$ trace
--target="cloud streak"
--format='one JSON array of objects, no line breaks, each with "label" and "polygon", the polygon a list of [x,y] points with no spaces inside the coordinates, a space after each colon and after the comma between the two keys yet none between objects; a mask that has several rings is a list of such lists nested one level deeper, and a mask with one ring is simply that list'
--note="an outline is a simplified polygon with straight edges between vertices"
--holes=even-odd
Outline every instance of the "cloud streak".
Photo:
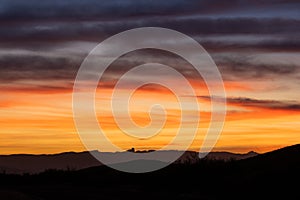
[{"label": "cloud streak", "polygon": [[[174,16],[176,17],[157,18],[151,19],[142,18],[135,20],[129,20],[123,19],[116,21],[112,21],[108,22],[104,21],[80,21],[74,22],[59,20],[61,21],[55,23],[46,21],[29,23],[25,23],[21,21],[17,23],[7,24],[3,24],[0,32],[1,42],[8,42],[7,40],[13,40],[19,42],[26,40],[44,41],[45,40],[61,41],[84,40],[91,40],[98,41],[118,32],[133,28],[149,26],[153,26],[164,27],[181,31],[194,37],[203,35],[214,34],[235,34],[246,34],[267,35],[279,34],[283,36],[298,35],[295,33],[300,33],[300,20],[296,19],[287,19],[273,18],[269,19],[263,18],[208,18],[201,18],[197,17],[193,18],[183,18]],[[299,47],[299,37],[293,37],[289,45],[295,44],[293,46]],[[283,44],[288,42],[284,40],[277,42],[277,45]],[[266,41],[265,47],[268,47],[268,41]]]},{"label": "cloud streak", "polygon": [[[295,79],[294,75],[298,74],[300,70],[300,66],[296,63],[290,61],[288,56],[281,56],[281,63],[275,63],[277,62],[267,60],[267,57],[265,62],[257,61],[257,57],[249,55],[244,55],[234,54],[236,55],[224,56],[220,55],[215,57],[215,60],[221,71],[223,72],[224,78],[232,79],[242,79],[246,78],[251,79],[261,79],[265,78],[284,77],[289,76],[287,77]],[[275,59],[275,56],[272,57]]]},{"label": "cloud streak", "polygon": [[[231,106],[237,106],[241,107],[266,109],[275,110],[295,111],[299,112],[300,110],[300,102],[296,101],[289,101],[269,100],[257,99],[245,97],[227,97],[226,100],[227,104]],[[199,99],[208,100],[212,99],[211,98],[210,96],[198,96]]]},{"label": "cloud streak", "polygon": [[261,0],[256,1],[246,0],[242,1],[234,0],[225,3],[223,0],[204,0],[200,1],[196,0],[169,0],[161,2],[157,1],[139,0],[141,1],[129,0],[117,0],[105,1],[89,0],[85,1],[75,0],[47,0],[43,1],[35,0],[29,0],[25,2],[21,0],[3,0],[1,3],[0,18],[4,20],[37,20],[66,19],[70,20],[93,19],[98,19],[102,20],[107,19],[133,18],[137,17],[158,16],[171,16],[183,14],[199,14],[203,16],[210,16],[223,15],[232,16],[241,15],[241,13],[254,13],[251,15],[259,15],[260,8],[264,9],[264,13],[268,13],[270,15],[278,15],[278,10],[283,10],[288,8],[290,13],[295,10],[296,10],[300,3],[296,0],[291,0],[287,1],[279,0],[271,0],[267,1]]}]

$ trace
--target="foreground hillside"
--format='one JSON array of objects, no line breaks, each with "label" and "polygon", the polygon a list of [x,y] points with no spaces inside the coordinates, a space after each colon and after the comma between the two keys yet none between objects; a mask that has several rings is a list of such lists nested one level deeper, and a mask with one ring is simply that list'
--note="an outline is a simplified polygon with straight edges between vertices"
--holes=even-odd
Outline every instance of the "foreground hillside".
[{"label": "foreground hillside", "polygon": [[193,164],[174,164],[156,172],[141,174],[130,174],[116,171],[104,166],[100,166],[74,171],[63,171],[51,170],[35,175],[8,175],[2,174],[0,178],[1,185],[0,194],[0,199],[109,199],[161,199],[165,198],[170,199],[300,199],[300,194],[298,191],[298,183],[300,179],[300,145],[296,145],[246,159],[227,161],[205,159]]}]

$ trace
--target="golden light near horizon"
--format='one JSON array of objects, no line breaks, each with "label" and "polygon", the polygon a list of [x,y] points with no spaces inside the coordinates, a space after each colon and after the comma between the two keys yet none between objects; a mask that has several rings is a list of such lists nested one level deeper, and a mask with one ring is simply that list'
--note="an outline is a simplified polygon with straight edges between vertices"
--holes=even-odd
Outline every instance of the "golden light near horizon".
[{"label": "golden light near horizon", "polygon": [[[1,128],[0,132],[1,154],[28,153],[40,154],[41,153],[55,153],[69,151],[83,151],[85,150],[80,141],[75,129],[73,122],[70,103],[71,101],[71,91],[66,93],[65,92],[55,91],[41,93],[33,90],[34,91],[5,91],[6,97],[15,100],[1,106],[0,119]],[[295,144],[299,142],[299,136],[298,132],[300,125],[296,119],[300,119],[300,111],[283,109],[262,108],[257,105],[250,107],[246,105],[234,103],[229,103],[227,118],[223,132],[214,150],[221,151],[246,152],[253,150],[260,152],[264,152],[284,146]],[[109,136],[113,142],[125,149],[135,146],[138,149],[156,149],[165,144],[173,137],[177,126],[177,120],[176,99],[167,89],[153,90],[149,90],[140,88],[133,97],[139,105],[134,109],[136,109],[132,116],[136,123],[142,126],[147,124],[150,116],[144,112],[139,113],[139,107],[147,110],[148,108],[141,103],[144,101],[150,101],[158,98],[168,105],[170,109],[165,129],[160,138],[147,141],[134,140],[123,135],[118,129],[109,115],[104,118],[106,122],[104,126],[105,131],[110,132]],[[192,150],[197,150],[209,123],[210,113],[206,111],[205,106],[202,106],[204,112],[200,113],[201,119],[199,134],[190,148]],[[226,84],[228,93],[234,92],[237,86],[236,82],[232,88],[230,82]],[[199,100],[199,104],[209,106],[209,100]],[[98,101],[102,106],[105,106],[102,101]],[[173,147],[179,150],[180,147]],[[101,113],[101,115],[106,115],[106,113]]]}]

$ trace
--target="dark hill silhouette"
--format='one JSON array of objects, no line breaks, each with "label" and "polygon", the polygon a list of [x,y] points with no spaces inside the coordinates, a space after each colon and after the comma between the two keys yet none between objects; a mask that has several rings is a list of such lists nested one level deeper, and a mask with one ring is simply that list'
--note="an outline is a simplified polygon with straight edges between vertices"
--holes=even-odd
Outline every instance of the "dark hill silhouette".
[{"label": "dark hill silhouette", "polygon": [[78,153],[72,152],[63,153],[50,155],[45,154],[41,155],[20,154],[14,155],[0,155],[0,170],[3,172],[16,174],[31,173],[39,173],[49,169],[68,170],[68,169],[72,170],[76,170],[93,166],[99,166],[99,162],[88,152],[82,152]]},{"label": "dark hill silhouette", "polygon": [[240,160],[232,160],[228,161],[212,159],[203,159],[198,162],[192,163],[176,163],[155,172],[140,174],[130,174],[117,171],[105,166],[97,166],[74,171],[49,170],[39,174],[33,175],[18,175],[0,174],[0,194],[9,194],[11,199],[18,199],[10,196],[16,195],[20,195],[26,199],[139,199],[249,199],[300,199],[300,194],[298,191],[298,183],[300,179],[300,145],[295,145],[271,152]]},{"label": "dark hill silhouette", "polygon": [[[63,153],[50,155],[45,154],[41,155],[18,154],[16,155],[0,155],[0,172],[13,173],[11,174],[35,173],[39,173],[44,171],[48,169],[65,170],[77,170],[95,166],[103,165],[99,161],[94,158],[89,152],[78,152],[80,153],[71,152]],[[212,152],[206,156],[208,159],[219,160],[244,159],[252,156],[256,156],[256,153],[246,154],[238,154],[226,152]],[[188,151],[183,154],[180,159],[177,160],[176,163],[195,163],[199,161],[198,153],[196,152]],[[174,151],[165,151],[161,152],[162,156],[168,157]],[[96,152],[104,156],[115,154],[122,154],[120,153],[104,153]],[[138,150],[137,153],[141,153]]]},{"label": "dark hill silhouette", "polygon": [[299,156],[300,150],[300,144],[295,145],[286,147],[273,151],[258,155],[249,159],[245,160],[244,162],[248,163],[251,162],[258,162],[262,165],[266,166],[270,166],[275,163],[278,165],[280,165],[284,166],[288,164],[292,164],[293,165],[298,163],[300,159],[299,160],[300,154]]},{"label": "dark hill silhouette", "polygon": [[295,145],[288,147],[287,147],[270,152],[246,159],[240,162],[240,168],[246,169],[251,171],[255,171],[267,174],[268,173],[273,173],[282,174],[295,172],[295,176],[297,174],[299,174],[294,170],[298,170],[300,165],[300,144],[296,145]]}]

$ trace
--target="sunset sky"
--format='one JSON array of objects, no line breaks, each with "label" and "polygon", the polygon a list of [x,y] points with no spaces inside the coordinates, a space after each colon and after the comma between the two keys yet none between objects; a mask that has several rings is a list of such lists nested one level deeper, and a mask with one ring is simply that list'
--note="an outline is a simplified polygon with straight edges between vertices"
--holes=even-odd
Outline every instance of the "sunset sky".
[{"label": "sunset sky", "polygon": [[[227,95],[227,115],[223,131],[213,151],[227,151],[244,153],[249,151],[264,152],[290,145],[300,143],[300,2],[296,0],[245,0],[241,1],[207,0],[192,0],[140,1],[126,0],[98,1],[94,0],[45,0],[1,0],[0,9],[0,154],[31,153],[55,153],[69,151],[85,151],[75,128],[72,112],[72,98],[73,84],[78,70],[83,60],[96,45],[112,35],[129,29],[141,27],[162,27],[177,30],[191,37],[200,43],[212,57],[222,74]],[[158,50],[145,49],[128,53],[117,60],[109,67],[99,85],[96,97],[96,104],[98,120],[110,140],[124,150],[134,147],[138,149],[157,149],[166,144],[175,137],[180,119],[180,110],[176,98],[169,89],[155,85],[146,85],[135,92],[130,103],[132,119],[140,126],[146,126],[150,121],[148,110],[157,101],[165,106],[167,113],[166,123],[161,133],[147,140],[141,140],[124,135],[116,125],[109,109],[110,99],[114,85],[121,75],[135,66],[149,62],[162,63],[173,67],[182,73],[195,88],[197,99],[201,107],[199,128],[195,140],[189,149],[198,151],[209,124],[210,114],[210,98],[206,87],[201,77],[196,75],[188,62],[178,56]],[[181,150],[179,144],[169,149]],[[111,151],[104,146],[99,151]],[[163,119],[161,115],[153,113],[159,119]],[[128,88],[124,85],[123,92],[127,92]],[[190,116],[193,121],[198,116]],[[186,128],[187,138],[190,131]],[[132,77],[140,80],[144,77]],[[171,80],[172,76],[165,76]]]}]

